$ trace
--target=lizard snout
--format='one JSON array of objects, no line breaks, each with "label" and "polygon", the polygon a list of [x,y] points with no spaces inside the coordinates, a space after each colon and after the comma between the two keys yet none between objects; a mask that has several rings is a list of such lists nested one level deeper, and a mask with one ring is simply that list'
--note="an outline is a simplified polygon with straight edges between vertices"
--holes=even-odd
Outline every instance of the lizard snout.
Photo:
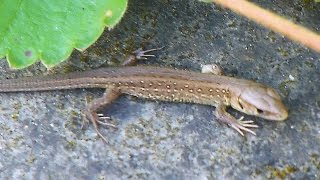
[{"label": "lizard snout", "polygon": [[260,117],[271,120],[281,121],[285,120],[288,116],[288,112],[286,108],[282,102],[279,95],[274,89],[264,86],[261,86],[257,87],[251,87],[244,89],[236,99],[231,99],[231,106],[236,109],[245,113],[248,114]]}]

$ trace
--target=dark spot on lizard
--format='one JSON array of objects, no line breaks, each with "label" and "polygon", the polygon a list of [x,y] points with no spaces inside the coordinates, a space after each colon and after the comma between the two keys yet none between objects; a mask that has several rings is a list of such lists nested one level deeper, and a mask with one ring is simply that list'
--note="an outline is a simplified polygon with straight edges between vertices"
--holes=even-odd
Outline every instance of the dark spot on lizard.
[{"label": "dark spot on lizard", "polygon": [[257,109],[257,112],[260,114],[264,112],[263,110],[259,109]]},{"label": "dark spot on lizard", "polygon": [[243,109],[243,105],[239,102],[239,105],[241,109]]}]

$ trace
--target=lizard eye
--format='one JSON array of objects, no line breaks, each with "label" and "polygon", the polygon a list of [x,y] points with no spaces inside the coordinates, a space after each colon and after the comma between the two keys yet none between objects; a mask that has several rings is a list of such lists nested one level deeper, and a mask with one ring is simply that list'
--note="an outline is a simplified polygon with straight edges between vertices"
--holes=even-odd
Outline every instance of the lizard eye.
[{"label": "lizard eye", "polygon": [[257,112],[260,114],[262,114],[264,111],[260,109],[257,109]]}]

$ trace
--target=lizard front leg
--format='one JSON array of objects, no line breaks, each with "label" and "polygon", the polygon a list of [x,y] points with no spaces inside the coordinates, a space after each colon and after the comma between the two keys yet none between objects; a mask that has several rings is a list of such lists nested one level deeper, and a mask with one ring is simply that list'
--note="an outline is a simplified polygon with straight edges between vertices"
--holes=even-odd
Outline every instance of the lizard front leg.
[{"label": "lizard front leg", "polygon": [[[257,135],[251,130],[247,128],[257,128],[258,126],[252,123],[254,122],[250,120],[246,121],[243,121],[243,116],[240,118],[238,120],[226,111],[226,105],[225,105],[222,103],[216,107],[215,114],[217,118],[219,121],[227,124],[237,131],[238,132],[243,136],[244,135],[242,131],[245,131],[255,135]],[[224,75],[223,70],[219,65],[215,64],[206,64],[208,65],[203,65],[201,66],[202,68],[201,72],[203,73],[207,73],[217,75]]]},{"label": "lizard front leg", "polygon": [[204,64],[206,65],[201,65],[201,72],[204,73],[208,73],[216,75],[223,75],[224,73],[222,68],[220,68],[222,67],[216,64]]},{"label": "lizard front leg", "polygon": [[[117,88],[110,88],[106,90],[103,96],[99,98],[94,100],[88,105],[87,106],[85,114],[87,119],[92,122],[93,126],[94,126],[95,130],[99,137],[101,137],[107,144],[107,139],[101,134],[98,128],[98,124],[102,124],[99,120],[99,115],[98,117],[97,111],[99,110],[103,107],[112,103],[112,101],[113,101],[119,97],[121,93],[120,92]],[[105,123],[102,123],[106,126],[115,127],[113,124]]]},{"label": "lizard front leg", "polygon": [[244,136],[244,133],[241,131],[245,131],[250,133],[254,135],[257,135],[253,131],[248,128],[257,128],[258,126],[254,124],[251,124],[254,122],[250,120],[248,121],[243,121],[243,116],[240,118],[238,120],[226,111],[226,105],[225,105],[221,103],[221,104],[216,107],[215,114],[217,118],[219,121],[227,124],[238,132],[243,136]]}]

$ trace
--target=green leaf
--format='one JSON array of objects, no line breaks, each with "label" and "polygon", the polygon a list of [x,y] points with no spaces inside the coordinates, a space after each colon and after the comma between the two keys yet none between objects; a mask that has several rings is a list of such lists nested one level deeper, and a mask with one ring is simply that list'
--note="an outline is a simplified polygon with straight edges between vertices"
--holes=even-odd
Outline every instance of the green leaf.
[{"label": "green leaf", "polygon": [[68,58],[74,48],[81,50],[85,49],[98,39],[106,26],[111,28],[119,22],[125,11],[127,6],[127,0],[0,0],[0,58],[6,56],[8,60],[10,67],[15,68],[24,68],[34,63],[40,59],[46,67],[51,67],[59,63]]}]

